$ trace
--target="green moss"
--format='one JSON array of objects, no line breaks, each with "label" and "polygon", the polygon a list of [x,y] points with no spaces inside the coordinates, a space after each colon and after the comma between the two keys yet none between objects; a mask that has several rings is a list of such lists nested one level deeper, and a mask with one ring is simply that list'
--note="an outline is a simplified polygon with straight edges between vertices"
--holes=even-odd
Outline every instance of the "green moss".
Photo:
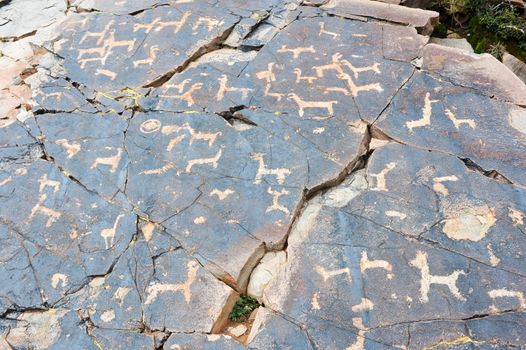
[{"label": "green moss", "polygon": [[435,28],[433,33],[432,36],[440,38],[446,38],[447,36],[447,27],[445,24],[439,23]]},{"label": "green moss", "polygon": [[232,311],[229,316],[229,319],[235,322],[241,322],[245,321],[252,311],[259,307],[260,305],[257,300],[247,295],[241,295],[239,299],[236,302]]}]

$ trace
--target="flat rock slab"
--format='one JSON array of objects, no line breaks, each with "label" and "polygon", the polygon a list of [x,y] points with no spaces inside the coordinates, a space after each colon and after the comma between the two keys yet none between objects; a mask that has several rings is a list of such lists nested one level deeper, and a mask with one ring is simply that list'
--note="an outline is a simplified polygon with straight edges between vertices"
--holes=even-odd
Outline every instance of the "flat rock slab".
[{"label": "flat rock slab", "polygon": [[[489,58],[427,43],[438,14],[399,6],[398,1],[128,0],[118,1],[78,0],[65,2],[12,0],[0,6],[0,248],[0,349],[346,349],[353,350],[462,348],[509,349],[524,346],[526,275],[524,264],[526,221],[526,130],[523,95],[526,87],[501,64]],[[243,322],[229,322],[228,317],[240,295],[253,294],[263,303]]]}]

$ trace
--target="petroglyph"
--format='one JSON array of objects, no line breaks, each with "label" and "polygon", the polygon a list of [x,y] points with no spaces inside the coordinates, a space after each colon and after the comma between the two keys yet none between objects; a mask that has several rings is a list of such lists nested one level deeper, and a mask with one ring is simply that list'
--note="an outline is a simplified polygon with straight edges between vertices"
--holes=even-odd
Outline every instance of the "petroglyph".
[{"label": "petroglyph", "polygon": [[380,173],[376,174],[369,174],[370,177],[374,177],[376,180],[376,186],[370,189],[373,191],[379,191],[388,192],[387,186],[386,183],[386,174],[388,173],[396,167],[396,163],[392,162],[389,162]]},{"label": "petroglyph", "polygon": [[115,318],[115,311],[113,310],[107,310],[103,312],[100,317],[101,321],[105,322],[105,323],[113,321]]},{"label": "petroglyph", "polygon": [[290,170],[286,168],[280,168],[270,169],[266,167],[264,159],[264,153],[256,153],[251,156],[252,159],[258,161],[259,166],[254,180],[254,184],[260,184],[264,176],[275,176],[278,184],[283,184],[287,176],[291,174]]},{"label": "petroglyph", "polygon": [[69,159],[73,157],[80,152],[81,149],[81,145],[77,143],[70,143],[68,140],[64,139],[60,139],[55,141],[55,144],[60,145],[65,149],[68,155],[67,158]]},{"label": "petroglyph", "polygon": [[55,273],[52,277],[51,282],[51,286],[53,289],[57,289],[58,286],[59,288],[59,283],[62,288],[65,288],[68,282],[68,276],[64,274],[60,273]]},{"label": "petroglyph", "polygon": [[468,240],[478,242],[486,236],[490,229],[496,223],[495,210],[485,205],[480,206],[470,206],[459,210],[455,210],[448,214],[444,221],[444,225],[442,229],[446,236],[455,240]]},{"label": "petroglyph", "polygon": [[443,182],[447,182],[451,181],[454,182],[458,181],[458,177],[454,175],[450,175],[452,176],[437,177],[433,179],[433,190],[438,193],[439,193],[444,196],[448,196],[449,192],[447,188],[441,183]]},{"label": "petroglyph", "polygon": [[[164,174],[170,170],[174,168],[174,165],[171,163],[169,163],[160,168],[142,171],[140,174],[149,175],[159,175]],[[168,149],[166,149],[169,151],[172,149]],[[170,148],[170,143],[168,147],[169,148]]]},{"label": "petroglyph", "polygon": [[323,22],[319,22],[319,28],[320,28],[319,32],[319,36],[322,36],[320,35],[325,34],[331,36],[335,39],[340,36],[338,35],[340,34],[333,32],[327,31],[325,28],[325,23]]},{"label": "petroglyph", "polygon": [[186,135],[180,135],[170,140],[166,148],[166,149],[168,152],[172,151],[174,147],[186,138]]},{"label": "petroglyph", "polygon": [[159,46],[155,45],[154,45],[149,48],[149,54],[148,58],[134,61],[133,64],[134,68],[136,68],[141,65],[149,65],[151,66],[155,61],[157,57],[156,53],[160,50]]},{"label": "petroglyph", "polygon": [[168,89],[172,88],[177,90],[179,94],[183,93],[185,85],[192,81],[190,80],[192,79],[184,79],[183,81],[177,84],[173,83],[169,84],[167,84],[164,86]]},{"label": "petroglyph", "polygon": [[36,214],[40,214],[44,215],[48,217],[48,219],[45,226],[49,228],[50,227],[61,217],[61,213],[55,210],[43,206],[44,201],[48,198],[46,194],[42,194],[39,198],[39,199],[37,203],[32,209],[30,214],[27,220],[29,221],[33,219]]},{"label": "petroglyph", "polygon": [[0,186],[2,186],[12,181],[12,177],[10,176],[6,178],[5,179],[0,181]]},{"label": "petroglyph", "polygon": [[223,20],[219,20],[208,17],[199,17],[192,27],[193,30],[196,30],[198,27],[203,26],[207,29],[208,32],[212,31],[215,28],[222,26],[225,22]]},{"label": "petroglyph", "polygon": [[204,224],[207,220],[205,217],[201,216],[197,217],[196,217],[193,222],[195,223],[193,224],[200,225]]},{"label": "petroglyph", "polygon": [[119,287],[115,292],[113,296],[113,297],[118,303],[122,308],[123,302],[124,304],[124,299],[126,296],[132,289],[128,287]]},{"label": "petroglyph", "polygon": [[449,275],[431,275],[429,270],[427,253],[421,251],[417,251],[415,259],[410,261],[410,265],[419,269],[421,274],[420,289],[420,301],[426,304],[429,300],[428,294],[432,284],[446,285],[455,298],[461,301],[466,301],[466,298],[461,293],[456,284],[460,275],[466,275],[467,273],[462,270],[456,270]]},{"label": "petroglyph", "polygon": [[[97,38],[96,45],[100,45],[104,40],[104,39],[109,32],[114,23],[114,20],[110,20],[105,26],[103,30],[100,32],[92,32],[86,31],[82,38],[80,39],[79,44],[83,44],[82,43],[89,38]],[[85,18],[84,21],[88,21],[88,18]]]},{"label": "petroglyph", "polygon": [[[159,96],[163,98],[178,99],[185,101],[189,107],[194,105],[195,101],[193,97],[194,92],[199,90],[203,87],[203,83],[194,83],[187,91],[178,95],[169,95],[163,94]],[[182,84],[184,88],[185,80]]]},{"label": "petroglyph", "polygon": [[[115,48],[124,47],[126,48],[128,53],[132,51],[135,45],[136,39],[130,40],[123,40],[117,41],[115,38],[115,31],[111,31],[108,35],[108,38],[102,42],[102,46],[98,47],[91,48],[85,49],[78,49],[78,54],[77,59],[81,68],[84,69],[87,63],[92,62],[99,62],[103,66],[105,65],[107,60],[112,53]],[[100,38],[97,42],[98,46],[99,44]],[[87,59],[83,57],[88,56]]]},{"label": "petroglyph", "polygon": [[424,106],[422,109],[422,118],[417,120],[407,121],[406,124],[407,128],[412,132],[414,128],[427,126],[431,125],[432,105],[439,102],[439,100],[430,100],[431,93],[427,92],[424,99]]},{"label": "petroglyph", "polygon": [[216,169],[218,165],[218,161],[219,161],[222,155],[222,149],[219,149],[215,156],[210,158],[201,158],[188,161],[187,168],[186,166],[185,172],[190,173],[194,165],[200,165],[211,164],[214,169]]},{"label": "petroglyph", "polygon": [[366,311],[373,310],[374,306],[374,305],[369,299],[365,298],[361,298],[361,302],[358,304],[351,307],[352,311],[357,313]]},{"label": "petroglyph", "polygon": [[326,282],[336,276],[343,275],[341,274],[346,274],[349,282],[352,282],[351,273],[350,269],[348,268],[344,268],[330,271],[325,269],[321,266],[320,265],[316,265],[314,269],[315,273],[316,272],[323,278],[324,282]]},{"label": "petroglyph", "polygon": [[100,235],[104,240],[106,249],[110,249],[113,246],[116,233],[116,230],[119,222],[123,216],[125,215],[121,214],[117,216],[117,217],[114,224],[111,228],[103,229],[101,230]]},{"label": "petroglyph", "polygon": [[225,93],[230,92],[234,92],[241,93],[243,99],[247,99],[249,93],[253,91],[253,89],[249,88],[243,88],[229,87],[228,84],[228,76],[223,74],[218,80],[219,82],[219,89],[217,93],[216,98],[217,101],[221,101],[225,97]]},{"label": "petroglyph", "polygon": [[[519,304],[517,311],[526,309],[526,299],[522,292],[509,290],[505,288],[500,289],[494,289],[488,292],[488,294],[494,301],[498,298],[515,298],[518,300]],[[500,311],[495,305],[491,305],[489,309],[493,312],[498,312]]]},{"label": "petroglyph", "polygon": [[107,157],[99,157],[95,159],[90,168],[92,169],[97,168],[99,165],[103,165],[110,166],[110,172],[114,173],[117,169],[121,159],[122,154],[122,150],[123,149],[119,148],[117,150],[117,154],[113,156]]},{"label": "petroglyph", "polygon": [[210,192],[209,196],[217,196],[220,201],[222,201],[230,196],[230,195],[235,193],[232,189],[228,188],[222,191],[218,189],[215,189]]},{"label": "petroglyph", "polygon": [[491,243],[490,245],[489,243],[487,246],[488,253],[490,258],[490,265],[495,267],[496,265],[497,267],[501,260],[494,254]]},{"label": "petroglyph", "polygon": [[175,125],[171,125],[163,126],[161,132],[165,135],[169,135],[173,133],[177,133],[181,131],[185,130],[191,135],[190,139],[189,144],[192,145],[194,141],[204,141],[208,142],[209,149],[215,142],[217,138],[222,135],[222,132],[202,132],[200,131],[196,132],[187,122],[181,126]]},{"label": "petroglyph", "polygon": [[472,119],[457,119],[453,112],[451,110],[446,108],[445,112],[447,116],[453,123],[456,129],[459,130],[459,129],[462,124],[467,124],[470,128],[474,129],[476,128],[476,124],[474,120]]},{"label": "petroglyph", "polygon": [[353,344],[346,348],[346,350],[364,350],[365,348],[365,329],[362,318],[352,318],[352,322],[354,327],[358,328],[358,332],[356,340]]},{"label": "petroglyph", "polygon": [[155,301],[160,293],[173,292],[180,292],[184,297],[184,299],[187,304],[190,303],[192,296],[191,287],[196,278],[199,266],[195,261],[190,261],[187,265],[187,279],[185,282],[177,284],[154,284],[149,286],[146,291],[147,297],[145,303],[147,305]]},{"label": "petroglyph", "polygon": [[366,251],[362,251],[360,263],[360,270],[363,274],[364,273],[369,269],[383,269],[387,271],[388,273],[387,275],[388,279],[392,279],[394,277],[392,265],[387,261],[383,260],[369,260],[368,255]]},{"label": "petroglyph", "polygon": [[302,53],[315,53],[315,50],[313,46],[305,47],[289,48],[285,45],[284,45],[279,49],[276,51],[279,53],[291,53],[293,54],[293,58],[295,59],[299,58]]},{"label": "petroglyph", "polygon": [[147,134],[159,131],[160,130],[162,125],[160,121],[157,119],[149,119],[140,124],[140,131],[143,133]]},{"label": "petroglyph", "polygon": [[155,32],[159,32],[165,28],[174,27],[174,34],[178,33],[186,23],[192,12],[186,11],[182,16],[180,20],[171,21],[163,22],[160,18],[156,18],[153,22],[146,24],[142,24],[138,23],[134,25],[133,31],[135,32],[141,29],[145,29],[145,33],[149,33],[153,28]]},{"label": "petroglyph", "polygon": [[44,174],[39,180],[39,184],[40,184],[39,188],[39,192],[42,193],[42,192],[45,188],[46,187],[52,187],[54,193],[58,192],[60,189],[60,182],[58,181],[48,179],[47,174]]},{"label": "petroglyph", "polygon": [[95,73],[95,75],[101,75],[109,77],[112,81],[116,79],[117,75],[118,74],[114,72],[107,69],[97,69]]},{"label": "petroglyph", "polygon": [[524,220],[525,214],[518,210],[513,208],[508,208],[508,215],[510,219],[511,219],[514,226],[523,225],[524,225]]},{"label": "petroglyph", "polygon": [[319,302],[319,293],[317,292],[315,293],[314,293],[311,299],[311,309],[314,310],[320,310],[321,308]]},{"label": "petroglyph", "polygon": [[385,212],[385,215],[389,217],[396,217],[400,219],[400,220],[404,220],[407,216],[406,214],[398,211],[392,210],[390,210]]},{"label": "petroglyph", "polygon": [[331,117],[334,113],[333,105],[339,103],[335,100],[331,101],[306,101],[302,100],[299,96],[294,93],[288,93],[288,99],[293,101],[297,104],[299,109],[298,113],[300,116],[304,116],[304,112],[306,108],[327,109],[327,111]]},{"label": "petroglyph", "polygon": [[281,196],[288,195],[290,191],[283,189],[279,191],[272,190],[272,188],[268,186],[267,193],[269,194],[273,197],[271,206],[268,206],[265,212],[268,213],[274,211],[280,211],[286,214],[288,216],[289,212],[288,208],[284,206],[279,203],[279,199]]},{"label": "petroglyph", "polygon": [[258,72],[256,73],[256,77],[261,80],[265,80],[266,83],[264,92],[265,96],[268,96],[276,98],[278,102],[279,101],[283,98],[284,95],[280,93],[275,93],[270,91],[272,84],[276,79],[275,72],[274,74],[273,70],[275,66],[275,62],[272,62],[267,65],[267,70]]},{"label": "petroglyph", "polygon": [[300,83],[303,81],[307,81],[307,83],[312,84],[315,79],[316,81],[317,77],[313,76],[302,76],[302,72],[301,69],[295,67],[294,72],[296,75],[296,83]]}]

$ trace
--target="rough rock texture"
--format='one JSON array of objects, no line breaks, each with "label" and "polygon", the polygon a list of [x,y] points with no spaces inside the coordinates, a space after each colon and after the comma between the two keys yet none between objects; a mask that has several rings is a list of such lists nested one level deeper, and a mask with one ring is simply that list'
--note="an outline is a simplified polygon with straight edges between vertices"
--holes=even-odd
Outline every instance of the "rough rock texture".
[{"label": "rough rock texture", "polygon": [[[526,87],[508,68],[490,57],[427,43],[438,14],[400,6],[398,1],[339,0],[309,1],[212,0],[34,1],[0,1],[0,278],[0,349],[476,349],[513,349],[525,347],[526,309]],[[238,295],[248,293],[263,302],[243,324],[227,322]]]}]

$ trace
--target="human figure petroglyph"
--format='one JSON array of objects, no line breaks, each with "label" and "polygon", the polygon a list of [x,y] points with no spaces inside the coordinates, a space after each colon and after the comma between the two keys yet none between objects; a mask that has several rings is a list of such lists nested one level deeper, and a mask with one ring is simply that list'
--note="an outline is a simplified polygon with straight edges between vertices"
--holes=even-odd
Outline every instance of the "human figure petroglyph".
[{"label": "human figure petroglyph", "polygon": [[287,207],[284,206],[279,203],[279,199],[281,196],[288,195],[290,191],[283,189],[279,191],[272,190],[272,188],[268,186],[267,193],[271,195],[272,195],[273,199],[272,200],[272,205],[268,207],[267,208],[265,212],[268,213],[274,211],[280,211],[286,214],[287,215],[290,213]]},{"label": "human figure petroglyph", "polygon": [[363,274],[364,273],[369,269],[383,269],[389,273],[387,275],[388,279],[392,279],[394,277],[392,265],[387,261],[383,260],[369,260],[368,256],[367,251],[362,251],[360,263],[360,270]]},{"label": "human figure petroglyph", "polygon": [[331,36],[335,39],[340,36],[338,35],[340,34],[333,32],[327,31],[325,28],[325,23],[323,22],[319,22],[319,28],[320,28],[319,32],[319,36],[322,36],[320,35],[325,34]]},{"label": "human figure petroglyph", "polygon": [[407,128],[412,132],[414,128],[428,126],[431,124],[432,109],[432,105],[439,102],[439,100],[433,100],[430,98],[431,94],[427,92],[424,99],[424,106],[422,109],[422,118],[417,120],[407,121],[406,124]]},{"label": "human figure petroglyph", "polygon": [[277,168],[271,169],[267,168],[264,159],[264,153],[256,153],[251,155],[251,159],[258,161],[259,166],[254,180],[254,184],[260,184],[264,176],[275,176],[278,184],[283,184],[287,176],[291,174],[290,170],[286,168]]},{"label": "human figure petroglyph", "polygon": [[187,279],[185,282],[176,284],[154,284],[149,286],[146,291],[147,297],[145,303],[146,305],[151,303],[156,300],[160,293],[171,292],[180,292],[184,297],[186,304],[190,303],[192,296],[191,287],[197,276],[199,265],[194,261],[190,261],[187,265]]},{"label": "human figure petroglyph", "polygon": [[441,183],[444,182],[450,182],[448,181],[454,182],[458,181],[458,177],[454,175],[450,175],[452,176],[437,177],[433,179],[433,190],[438,193],[439,193],[444,196],[447,196],[449,193],[448,189]]},{"label": "human figure petroglyph", "polygon": [[[179,99],[185,101],[189,107],[194,105],[195,102],[193,97],[193,93],[201,89],[203,85],[202,83],[194,83],[187,91],[178,95],[160,95],[160,97],[165,98]],[[184,81],[182,84],[183,88],[185,83]]]},{"label": "human figure petroglyph", "polygon": [[347,274],[347,278],[349,282],[352,282],[351,273],[350,269],[349,268],[345,268],[334,270],[327,270],[322,267],[323,266],[317,265],[316,265],[314,269],[323,279],[325,283],[326,282],[330,279],[336,276],[344,274]]},{"label": "human figure petroglyph", "polygon": [[230,196],[230,195],[235,193],[232,189],[228,188],[227,189],[222,191],[218,189],[214,189],[210,192],[209,196],[217,196],[220,201],[222,201]]},{"label": "human figure petroglyph", "polygon": [[307,81],[307,83],[312,84],[315,79],[316,81],[317,77],[313,76],[302,76],[302,72],[301,69],[295,67],[294,72],[296,75],[296,83],[301,83],[301,81]]},{"label": "human figure petroglyph", "polygon": [[243,88],[229,87],[228,84],[228,79],[227,75],[224,74],[218,79],[219,83],[219,89],[216,96],[216,100],[219,101],[223,100],[225,93],[230,92],[236,92],[241,93],[243,99],[247,98],[249,93],[253,91],[253,89],[247,88]]},{"label": "human figure petroglyph", "polygon": [[101,75],[109,77],[112,81],[116,79],[117,75],[115,72],[105,69],[97,69],[95,73],[95,75]]},{"label": "human figure petroglyph", "polygon": [[420,301],[426,304],[429,300],[428,295],[431,284],[438,284],[447,286],[455,298],[462,301],[466,301],[465,297],[461,293],[456,285],[458,279],[460,275],[466,275],[467,273],[462,270],[456,270],[449,275],[431,275],[428,264],[427,253],[421,251],[417,251],[415,259],[411,260],[410,265],[419,269],[421,274],[420,291]]},{"label": "human figure petroglyph", "polygon": [[39,188],[39,192],[42,193],[42,192],[45,188],[46,187],[52,187],[54,193],[58,192],[60,188],[60,182],[58,181],[48,179],[47,174],[44,174],[39,180],[39,184],[40,184]]},{"label": "human figure petroglyph", "polygon": [[474,120],[472,119],[457,119],[455,115],[451,110],[446,108],[445,112],[447,116],[453,123],[456,129],[459,130],[460,126],[463,124],[467,124],[470,128],[474,129],[476,128],[476,124]]},{"label": "human figure petroglyph", "polygon": [[207,31],[209,32],[213,29],[223,25],[225,21],[207,17],[199,17],[192,27],[192,30],[196,30],[199,26],[203,26],[206,27]]},{"label": "human figure petroglyph", "polygon": [[365,298],[361,298],[361,302],[358,304],[351,307],[352,311],[357,313],[360,312],[372,310],[374,309],[374,305],[369,299]]},{"label": "human figure petroglyph", "polygon": [[38,202],[37,203],[32,209],[30,214],[28,218],[28,222],[29,221],[34,218],[35,214],[40,214],[44,215],[48,217],[48,219],[45,226],[48,228],[61,217],[61,213],[57,211],[44,206],[43,205],[44,201],[48,198],[46,194],[42,194],[39,198]]},{"label": "human figure petroglyph", "polygon": [[211,164],[214,169],[216,169],[218,165],[218,161],[219,161],[222,155],[222,149],[220,148],[214,157],[208,158],[201,158],[188,161],[188,162],[187,166],[185,170],[187,173],[191,172],[192,168],[196,165],[200,165]]},{"label": "human figure petroglyph", "polygon": [[107,157],[99,157],[95,159],[90,168],[92,169],[96,168],[100,165],[105,165],[110,166],[110,172],[114,173],[117,169],[121,159],[122,153],[122,148],[118,148],[117,150],[117,154],[113,156]]},{"label": "human figure petroglyph", "polygon": [[196,132],[187,122],[181,126],[175,125],[176,124],[163,126],[160,132],[165,135],[169,135],[173,133],[177,133],[181,131],[185,130],[189,133],[191,137],[189,143],[191,146],[194,141],[204,141],[208,142],[209,149],[216,141],[217,137],[221,136],[223,132],[217,131],[219,132],[202,132],[200,131]]},{"label": "human figure petroglyph", "polygon": [[256,77],[261,80],[265,80],[266,84],[265,86],[264,95],[267,96],[273,97],[277,99],[277,101],[281,101],[284,95],[280,93],[271,92],[270,90],[272,86],[272,81],[273,83],[276,79],[275,73],[273,71],[275,64],[276,63],[272,62],[267,65],[267,70],[265,71],[261,71],[256,73]]},{"label": "human figure petroglyph", "polygon": [[354,79],[358,79],[360,73],[370,71],[378,74],[381,73],[378,63],[364,67],[356,67],[349,62],[348,60],[342,59],[342,54],[336,52],[332,57],[332,63],[313,67],[316,73],[317,77],[322,78],[327,70],[331,70],[336,72],[336,77],[341,80],[345,81],[347,86],[347,90],[340,88],[334,88],[328,87],[325,91],[333,91],[342,92],[347,95],[351,95],[356,98],[361,91],[373,91],[382,92],[383,89],[379,83],[376,83],[364,85],[356,85],[353,79],[344,69],[344,67],[352,71]]},{"label": "human figure petroglyph", "polygon": [[159,46],[155,45],[152,45],[149,49],[149,54],[148,58],[140,60],[134,61],[133,64],[134,68],[136,68],[141,65],[152,65],[156,59],[157,58],[157,54],[156,53],[160,50]]},{"label": "human figure petroglyph", "polygon": [[276,51],[279,53],[291,53],[293,54],[293,58],[296,59],[303,53],[315,53],[315,50],[313,46],[305,47],[289,48],[285,45],[284,45],[279,49]]},{"label": "human figure petroglyph", "polygon": [[187,11],[182,15],[181,19],[173,21],[163,22],[160,18],[156,18],[153,22],[146,24],[139,24],[141,23],[134,24],[133,31],[135,32],[141,29],[145,29],[145,33],[149,33],[153,28],[155,32],[158,32],[165,28],[170,27],[174,27],[174,34],[178,33],[186,23],[192,12]]},{"label": "human figure petroglyph", "polygon": [[370,177],[374,177],[376,180],[376,186],[370,189],[373,191],[379,191],[388,192],[388,190],[386,184],[386,174],[393,170],[396,166],[396,163],[392,162],[389,162],[380,173],[376,174],[369,174]]},{"label": "human figure petroglyph", "polygon": [[122,217],[125,215],[121,214],[119,215],[118,215],[114,224],[111,228],[103,229],[101,231],[100,235],[104,240],[106,249],[108,249],[112,247],[114,243],[114,239],[116,234],[116,230],[119,222]]},{"label": "human figure petroglyph", "polygon": [[303,117],[305,109],[312,108],[327,109],[327,111],[330,115],[334,115],[334,110],[333,105],[338,103],[338,101],[305,101],[300,98],[297,94],[293,93],[288,93],[288,99],[293,101],[297,104],[299,109],[298,114]]},{"label": "human figure petroglyph", "polygon": [[62,146],[66,151],[68,155],[67,158],[69,159],[79,153],[81,149],[81,145],[77,143],[71,143],[66,139],[60,139],[55,141],[55,144]]},{"label": "human figure petroglyph", "polygon": [[[498,298],[515,298],[519,301],[519,305],[518,310],[525,310],[526,308],[526,297],[525,299],[523,292],[509,290],[505,288],[500,288],[502,289],[494,289],[488,292],[489,297],[494,300]],[[499,311],[495,305],[491,305],[489,309],[493,312],[497,312]]]},{"label": "human figure petroglyph", "polygon": [[[135,45],[136,39],[130,40],[125,40],[115,41],[115,31],[110,31],[108,38],[103,41],[102,46],[98,47],[91,48],[85,49],[79,49],[77,59],[81,68],[84,69],[87,62],[100,62],[101,65],[105,65],[108,58],[113,52],[113,49],[119,47],[123,47],[127,48],[127,52],[131,52]],[[82,58],[87,55],[99,55],[94,57]]]}]

